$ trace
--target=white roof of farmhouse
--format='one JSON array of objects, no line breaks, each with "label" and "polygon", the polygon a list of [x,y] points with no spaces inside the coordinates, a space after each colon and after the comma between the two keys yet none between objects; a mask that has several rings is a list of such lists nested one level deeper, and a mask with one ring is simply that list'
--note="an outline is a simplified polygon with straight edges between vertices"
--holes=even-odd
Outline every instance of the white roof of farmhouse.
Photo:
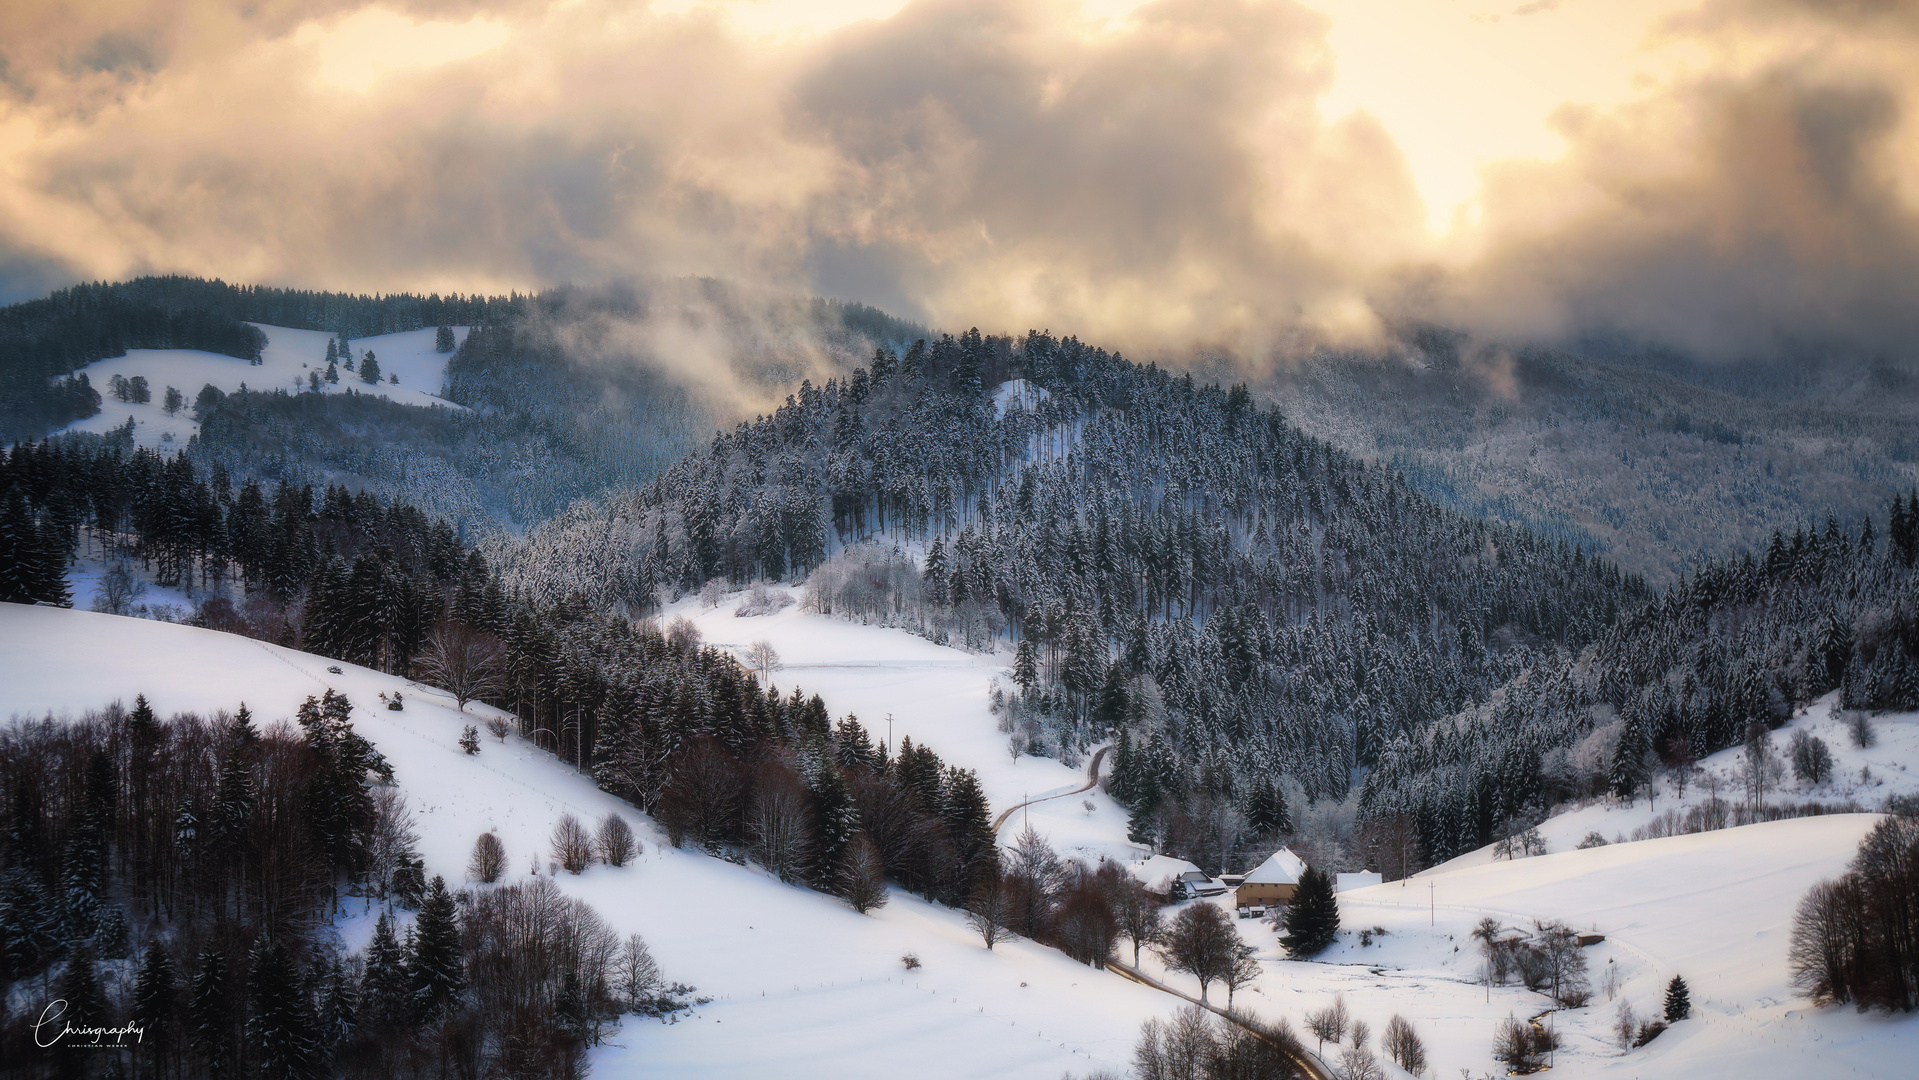
[{"label": "white roof of farmhouse", "polygon": [[1288,848],[1281,848],[1246,876],[1243,883],[1253,884],[1297,885],[1306,868],[1305,862]]},{"label": "white roof of farmhouse", "polygon": [[1173,882],[1189,872],[1200,873],[1200,868],[1193,863],[1162,854],[1128,866],[1129,871],[1151,892],[1165,892],[1169,890]]}]

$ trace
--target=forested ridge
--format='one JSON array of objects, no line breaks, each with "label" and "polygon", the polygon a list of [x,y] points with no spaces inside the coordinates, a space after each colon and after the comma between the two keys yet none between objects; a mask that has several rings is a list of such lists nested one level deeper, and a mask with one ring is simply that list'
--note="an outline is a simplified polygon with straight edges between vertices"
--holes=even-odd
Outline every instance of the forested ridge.
[{"label": "forested ridge", "polygon": [[519,298],[368,296],[228,284],[223,281],[173,276],[137,278],[126,282],[79,284],[41,299],[0,307],[0,441],[29,440],[99,411],[98,392],[78,369],[97,360],[124,355],[128,349],[197,349],[258,362],[267,337],[248,321],[366,336],[439,325],[471,325],[506,318],[524,302]]},{"label": "forested ridge", "polygon": [[[1643,584],[1569,546],[1439,509],[1387,471],[1357,462],[1254,405],[1245,389],[1203,385],[1077,342],[1035,333],[1017,342],[972,333],[877,357],[845,380],[805,386],[773,414],[736,427],[602,514],[571,514],[538,530],[504,564],[509,589],[644,607],[656,588],[687,592],[714,578],[735,583],[811,575],[813,601],[821,610],[892,623],[982,648],[1002,636],[1018,643],[1019,695],[1007,706],[1045,751],[1070,755],[1121,728],[1140,752],[1123,754],[1119,790],[1142,812],[1141,836],[1208,833],[1288,774],[1313,798],[1340,798],[1385,745],[1489,696],[1498,685],[1558,650],[1578,651],[1649,594]],[[986,388],[1026,378],[1033,407],[1000,410]]]},{"label": "forested ridge", "polygon": [[1426,861],[1448,858],[1536,821],[1561,800],[1611,793],[1630,800],[1644,790],[1657,770],[1681,767],[1786,722],[1794,707],[1837,689],[1846,709],[1919,709],[1919,494],[1893,498],[1878,532],[1870,515],[1851,533],[1829,517],[1822,528],[1774,534],[1765,552],[1710,563],[1620,618],[1584,652],[1529,670],[1503,687],[1491,704],[1387,745],[1366,784],[1362,806],[1375,821],[1404,820],[1417,832]]}]

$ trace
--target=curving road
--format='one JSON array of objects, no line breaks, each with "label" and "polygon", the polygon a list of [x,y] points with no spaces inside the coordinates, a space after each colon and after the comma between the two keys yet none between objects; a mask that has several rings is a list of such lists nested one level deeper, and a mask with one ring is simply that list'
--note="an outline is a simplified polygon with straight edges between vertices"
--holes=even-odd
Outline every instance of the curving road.
[{"label": "curving road", "polygon": [[1337,1080],[1336,1074],[1317,1057],[1297,1044],[1289,1045],[1239,1014],[1190,996],[1119,961],[1108,958],[1105,967],[1127,979],[1174,996],[1211,1012],[1246,1031],[1260,1041],[1286,1055],[1309,1080]]},{"label": "curving road", "polygon": [[993,822],[991,828],[996,837],[1007,820],[1016,812],[1024,807],[1051,800],[1085,792],[1097,785],[1100,765],[1111,746],[1101,746],[1094,754],[1089,764],[1087,782],[1079,788],[1029,799],[1013,806],[1001,813]]}]

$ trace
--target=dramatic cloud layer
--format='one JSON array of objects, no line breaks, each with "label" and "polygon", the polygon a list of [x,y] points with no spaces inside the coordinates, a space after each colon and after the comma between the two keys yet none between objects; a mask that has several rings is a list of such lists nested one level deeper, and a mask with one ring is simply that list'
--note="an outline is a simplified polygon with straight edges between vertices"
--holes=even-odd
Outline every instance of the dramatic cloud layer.
[{"label": "dramatic cloud layer", "polygon": [[[167,271],[355,289],[499,289],[689,273],[862,300],[941,325],[1074,332],[1147,352],[1221,351],[1255,361],[1318,344],[1379,344],[1410,320],[1434,320],[1507,342],[1607,331],[1718,357],[1810,346],[1905,354],[1919,337],[1918,22],[1909,3],[1719,0],[1698,6],[1633,0],[1648,53],[1666,57],[1626,100],[1563,102],[1553,121],[1565,153],[1489,164],[1469,211],[1436,231],[1413,120],[1326,107],[1366,0],[1326,0],[1324,12],[1284,0],[1161,0],[1132,8],[1051,0],[871,0],[801,26],[782,19],[794,6],[742,0],[658,10],[633,2],[226,3],[189,0],[87,4],[16,0],[0,9],[0,288],[16,297],[76,278]],[[1549,33],[1572,1],[1477,12]],[[1471,133],[1472,117],[1435,115],[1437,129]]]}]

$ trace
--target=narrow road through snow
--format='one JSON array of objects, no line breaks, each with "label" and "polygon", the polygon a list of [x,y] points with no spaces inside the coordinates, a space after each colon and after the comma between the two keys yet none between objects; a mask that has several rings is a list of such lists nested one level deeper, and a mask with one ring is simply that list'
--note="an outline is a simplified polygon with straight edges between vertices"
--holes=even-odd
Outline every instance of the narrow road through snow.
[{"label": "narrow road through snow", "polygon": [[1098,782],[1100,766],[1110,747],[1101,745],[1096,751],[1089,765],[1087,782],[1080,787],[1025,800],[1002,812],[994,821],[991,828],[996,837],[1010,816],[1019,810],[1035,804],[1091,790]]},{"label": "narrow road through snow", "polygon": [[1240,1015],[1214,1005],[1209,1002],[1194,998],[1119,961],[1110,959],[1106,963],[1107,968],[1132,981],[1174,996],[1207,1010],[1246,1031],[1257,1039],[1287,1055],[1312,1080],[1338,1080],[1333,1072],[1315,1055],[1304,1050],[1302,1046],[1290,1046]]}]

